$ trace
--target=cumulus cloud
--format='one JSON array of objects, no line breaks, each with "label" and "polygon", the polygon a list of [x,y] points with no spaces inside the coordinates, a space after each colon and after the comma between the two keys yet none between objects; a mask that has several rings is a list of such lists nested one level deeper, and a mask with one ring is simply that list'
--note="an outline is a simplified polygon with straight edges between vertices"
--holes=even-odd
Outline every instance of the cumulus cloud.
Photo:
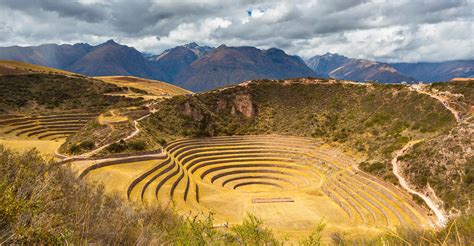
[{"label": "cumulus cloud", "polygon": [[223,43],[233,46],[249,45],[265,48],[275,47],[283,49],[289,53],[307,57],[328,52],[336,52],[347,56],[393,62],[402,61],[435,61],[474,58],[473,0],[400,0],[396,1],[382,0],[318,0],[304,1],[276,0],[246,1],[242,0],[226,1],[211,0],[193,1],[147,0],[128,1],[124,0],[35,0],[0,0],[0,45],[36,45],[44,43],[66,43],[85,42],[97,44],[111,38],[146,52],[158,53],[167,48],[194,41],[200,44],[217,46]]}]

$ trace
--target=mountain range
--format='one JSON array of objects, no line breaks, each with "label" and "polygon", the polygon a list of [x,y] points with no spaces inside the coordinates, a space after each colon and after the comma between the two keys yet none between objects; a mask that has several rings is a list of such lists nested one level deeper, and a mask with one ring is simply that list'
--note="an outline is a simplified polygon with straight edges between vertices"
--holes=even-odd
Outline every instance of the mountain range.
[{"label": "mountain range", "polygon": [[329,53],[312,57],[305,61],[299,57],[286,54],[283,50],[272,48],[264,50],[249,46],[233,47],[222,45],[216,48],[190,43],[169,49],[157,55],[144,54],[133,48],[110,40],[102,44],[94,46],[82,43],[72,45],[66,44],[46,44],[38,46],[20,47],[21,46],[0,47],[0,59],[21,61],[65,70],[90,76],[125,75],[154,79],[172,83],[193,91],[203,91],[254,79],[281,79],[299,77],[329,77],[359,81],[376,81],[384,83],[390,83],[420,81],[428,82],[449,80],[455,77],[474,77],[474,60],[452,61],[433,63],[385,63],[360,59],[349,58],[341,55]]},{"label": "mountain range", "polygon": [[460,60],[432,63],[427,62],[415,63],[386,63],[373,61],[362,59],[349,58],[338,54],[326,53],[327,54],[314,56],[306,61],[307,65],[315,71],[321,73],[326,77],[359,81],[375,81],[387,83],[408,82],[412,82],[419,81],[426,82],[447,81],[456,77],[474,77],[474,60]]}]

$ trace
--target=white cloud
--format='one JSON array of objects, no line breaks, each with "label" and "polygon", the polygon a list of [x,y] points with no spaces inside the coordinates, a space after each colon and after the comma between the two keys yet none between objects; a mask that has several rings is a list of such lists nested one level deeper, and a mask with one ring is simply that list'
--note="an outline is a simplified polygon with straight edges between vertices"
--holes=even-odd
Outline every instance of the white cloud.
[{"label": "white cloud", "polygon": [[158,53],[164,49],[190,42],[216,46],[223,43],[234,46],[249,45],[261,48],[278,47],[290,53],[307,57],[328,52],[335,52],[353,57],[375,59],[386,61],[433,61],[457,59],[474,59],[473,45],[474,35],[472,10],[474,6],[474,2],[470,0],[430,1],[328,0],[295,1],[287,0],[278,1],[274,0],[248,1],[243,0],[223,1],[212,0],[200,1],[142,0],[135,1],[117,0],[87,0],[67,1],[39,0],[35,1],[23,0],[1,0],[0,5],[0,45],[36,45],[44,43],[62,43],[85,42],[96,44],[111,38],[142,51]]}]

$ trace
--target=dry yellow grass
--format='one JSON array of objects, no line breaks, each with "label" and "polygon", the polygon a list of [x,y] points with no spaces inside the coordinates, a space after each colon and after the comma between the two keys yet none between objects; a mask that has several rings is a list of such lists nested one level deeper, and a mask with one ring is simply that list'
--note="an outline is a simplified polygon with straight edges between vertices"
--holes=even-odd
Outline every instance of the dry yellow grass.
[{"label": "dry yellow grass", "polygon": [[106,125],[110,124],[123,122],[128,120],[128,117],[124,116],[125,115],[118,114],[114,111],[116,110],[111,110],[107,112],[102,114],[98,117],[98,122],[103,125]]},{"label": "dry yellow grass", "polygon": [[58,140],[40,140],[18,139],[14,139],[0,138],[0,144],[2,144],[9,148],[19,152],[23,152],[34,148],[38,150],[42,155],[50,157],[54,156],[55,150],[65,141],[64,139]]},{"label": "dry yellow grass", "polygon": [[[104,182],[107,190],[120,193],[126,198],[128,193],[131,201],[174,206],[177,210],[185,214],[213,213],[217,224],[227,223],[234,224],[241,223],[248,212],[264,220],[267,226],[294,239],[308,235],[315,225],[322,221],[327,222],[327,232],[343,232],[355,237],[370,234],[379,233],[387,228],[393,228],[401,224],[419,227],[428,226],[431,220],[421,208],[413,203],[407,195],[392,186],[354,169],[354,157],[335,148],[310,139],[272,135],[268,136],[244,136],[178,140],[169,144],[164,150],[167,159],[144,162],[133,162],[96,169],[85,176],[89,181]],[[76,162],[71,166],[80,173],[92,164],[92,162]],[[254,199],[278,201],[256,203]]]},{"label": "dry yellow grass", "polygon": [[77,75],[77,74],[70,72],[53,68],[37,65],[22,62],[16,61],[4,60],[0,60],[0,74],[3,75],[17,74],[38,73],[53,73],[67,75]]},{"label": "dry yellow grass", "polygon": [[[184,89],[161,81],[145,79],[131,76],[100,76],[95,78],[101,80],[107,83],[113,84],[122,87],[130,87],[146,91],[150,94],[156,96],[161,97],[165,97],[186,94],[191,94],[192,92]],[[126,95],[138,97],[137,93],[130,93]],[[147,96],[146,94],[141,96]]]}]

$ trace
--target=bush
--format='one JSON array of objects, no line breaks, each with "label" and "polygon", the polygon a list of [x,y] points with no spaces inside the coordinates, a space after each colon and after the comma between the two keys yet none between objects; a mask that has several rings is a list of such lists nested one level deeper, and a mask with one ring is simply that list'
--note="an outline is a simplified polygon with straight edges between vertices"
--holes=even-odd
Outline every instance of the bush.
[{"label": "bush", "polygon": [[113,143],[106,148],[107,151],[113,153],[119,153],[123,152],[128,149],[126,142],[123,140],[118,141],[120,142]]},{"label": "bush", "polygon": [[141,151],[145,150],[147,145],[146,144],[144,141],[135,141],[128,143],[128,148],[129,148],[135,151]]},{"label": "bush", "polygon": [[231,229],[232,232],[236,234],[237,240],[239,244],[246,245],[276,245],[280,244],[276,238],[271,230],[263,227],[263,221],[255,216],[251,214],[247,214],[247,216],[244,220],[242,224],[233,226]]},{"label": "bush", "polygon": [[69,147],[69,152],[73,154],[76,154],[80,152],[81,150],[81,149],[78,145],[74,144]]},{"label": "bush", "polygon": [[95,143],[91,141],[87,140],[88,141],[81,142],[79,145],[80,148],[83,149],[91,150],[95,148]]}]

